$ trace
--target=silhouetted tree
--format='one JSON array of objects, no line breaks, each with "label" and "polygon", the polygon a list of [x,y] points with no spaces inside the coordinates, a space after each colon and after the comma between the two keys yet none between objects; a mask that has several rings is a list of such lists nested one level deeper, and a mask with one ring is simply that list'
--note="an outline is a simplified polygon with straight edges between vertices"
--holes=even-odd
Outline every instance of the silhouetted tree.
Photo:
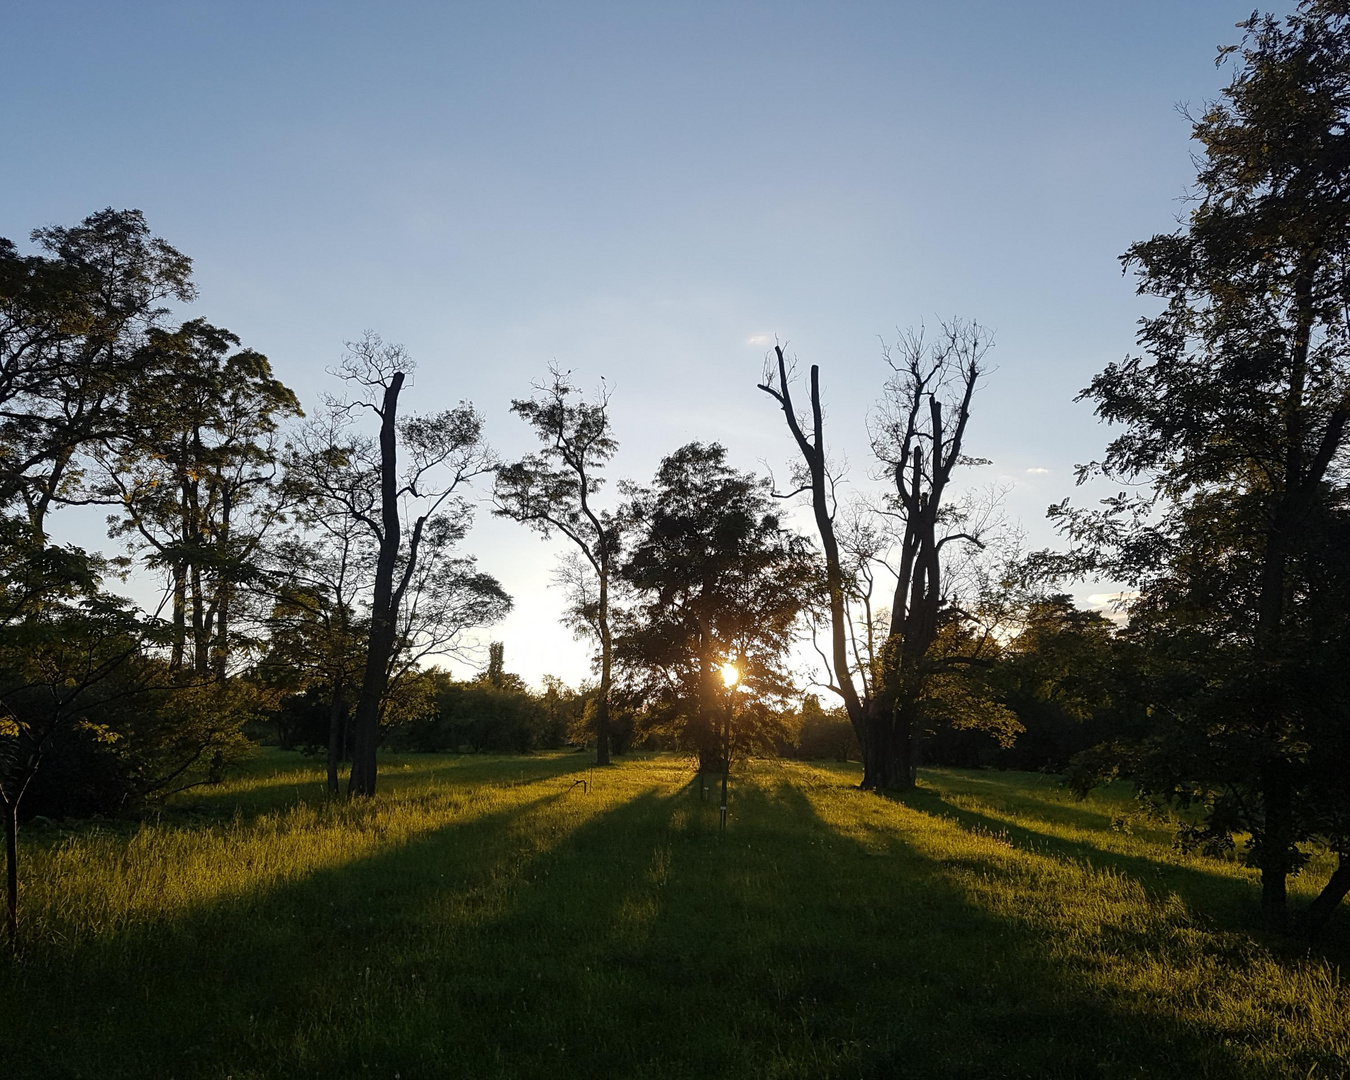
[{"label": "silhouetted tree", "polygon": [[793,640],[799,616],[816,588],[814,564],[805,538],[785,528],[773,507],[768,482],[728,467],[725,448],[717,444],[690,443],[662,460],[651,486],[631,489],[625,515],[632,523],[633,543],[620,571],[633,599],[626,609],[616,651],[632,679],[642,682],[649,700],[668,703],[679,711],[685,744],[699,753],[701,768],[722,766],[727,693],[718,674],[723,663],[734,662],[739,670],[746,710],[757,700],[783,699],[792,692],[792,680],[782,661]]},{"label": "silhouetted tree", "polygon": [[168,571],[171,584],[173,634],[171,664],[183,668],[190,649],[194,675],[224,681],[233,644],[232,626],[241,587],[257,576],[261,543],[284,512],[286,500],[276,481],[279,465],[276,437],[279,421],[301,413],[295,395],[272,375],[268,359],[253,350],[237,350],[238,337],[198,318],[170,331],[152,327],[138,355],[142,369],[126,391],[124,424],[98,441],[96,455],[99,467],[90,498],[119,505],[122,515],[112,520],[112,535],[128,536],[151,551],[150,564]]},{"label": "silhouetted tree", "polygon": [[124,430],[127,393],[141,373],[141,352],[152,330],[163,328],[168,313],[163,300],[189,301],[195,297],[190,260],[161,239],[152,237],[140,211],[108,209],[89,216],[75,227],[47,227],[31,233],[42,254],[21,256],[13,242],[0,237],[0,507],[8,514],[18,512],[32,545],[46,545],[46,515],[68,495],[78,455],[102,436]]},{"label": "silhouetted tree", "polygon": [[[356,392],[353,400],[330,400],[326,445],[316,445],[309,459],[311,496],[336,513],[348,514],[368,530],[375,543],[375,569],[369,600],[369,634],[361,686],[352,721],[352,766],[348,788],[350,795],[371,796],[375,791],[380,716],[399,642],[402,605],[416,581],[437,585],[426,573],[419,577],[425,545],[438,547],[462,536],[472,515],[468,504],[454,496],[468,481],[492,468],[491,456],[481,438],[482,419],[468,402],[435,415],[399,417],[399,399],[413,364],[401,346],[385,345],[377,335],[370,333],[350,344],[337,373]],[[377,442],[349,431],[355,410],[368,409],[381,421]],[[497,584],[481,574],[478,583],[491,589]],[[494,604],[505,598],[497,586]]]},{"label": "silhouetted tree", "polygon": [[[800,490],[809,493],[825,560],[825,588],[831,628],[831,654],[825,658],[833,690],[840,695],[864,753],[864,788],[912,787],[915,778],[916,742],[933,679],[979,659],[960,648],[935,651],[945,626],[970,614],[954,609],[944,582],[944,557],[949,543],[983,545],[980,523],[953,501],[948,490],[955,467],[982,462],[964,457],[962,450],[972,397],[985,368],[988,337],[976,323],[944,323],[936,342],[928,343],[921,332],[909,334],[884,355],[892,373],[873,430],[873,450],[894,486],[887,507],[902,524],[899,536],[864,527],[854,528],[853,543],[843,548],[836,525],[837,505],[824,438],[818,366],[810,368],[809,414],[800,416],[792,395],[792,376],[781,346],[760,387],[780,405],[801,457]],[[870,563],[884,559],[893,542],[898,551],[893,569],[896,581],[885,638],[874,652],[877,621],[870,602]],[[867,656],[858,647],[853,607],[862,603]],[[998,729],[1007,733],[1007,717],[992,707],[989,714]],[[947,646],[971,642],[953,630],[946,634]],[[957,689],[950,679],[941,679],[949,692]]]},{"label": "silhouetted tree", "polygon": [[201,759],[220,728],[205,716],[201,726],[147,707],[138,711],[134,729],[113,703],[164,682],[162,666],[145,653],[159,644],[154,625],[102,590],[106,560],[74,547],[50,544],[47,521],[52,509],[85,498],[79,483],[93,446],[123,436],[139,421],[130,399],[152,341],[167,331],[164,299],[192,300],[191,261],[149,231],[140,212],[107,209],[72,227],[49,227],[31,234],[41,253],[21,256],[12,241],[0,239],[0,718],[0,797],[6,816],[9,939],[17,940],[17,834],[21,806],[47,760],[78,743],[104,765],[121,761],[123,791],[146,793]]},{"label": "silhouetted tree", "polygon": [[619,522],[611,512],[596,507],[595,498],[603,486],[603,470],[617,448],[609,418],[609,389],[602,387],[594,401],[570,400],[580,393],[556,367],[550,369],[551,383],[536,386],[533,398],[512,401],[512,410],[532,427],[543,446],[542,450],[498,469],[495,484],[496,514],[525,523],[547,537],[557,532],[571,541],[594,580],[593,594],[581,563],[574,565],[571,578],[578,588],[568,590],[572,600],[569,622],[599,643],[600,680],[594,711],[597,741],[597,764],[610,763],[609,707],[612,684],[613,644],[610,614],[610,595],[615,562],[619,549]]},{"label": "silhouetted tree", "polygon": [[1149,633],[1169,673],[1154,750],[1132,764],[1146,788],[1161,797],[1205,804],[1211,840],[1248,832],[1247,859],[1261,870],[1263,919],[1272,930],[1287,926],[1286,882],[1306,858],[1302,843],[1321,835],[1341,854],[1341,864],[1311,922],[1320,921],[1350,885],[1350,816],[1331,794],[1321,760],[1345,752],[1344,598],[1350,360],[1350,13],[1341,2],[1305,0],[1288,19],[1253,15],[1236,50],[1241,62],[1221,99],[1194,121],[1193,136],[1202,144],[1195,206],[1183,228],[1133,245],[1123,262],[1138,273],[1139,293],[1166,300],[1164,311],[1141,322],[1142,355],[1111,365],[1085,391],[1103,419],[1123,428],[1102,459],[1081,472],[1150,485],[1150,495],[1114,499],[1103,512],[1052,508],[1078,549],[1077,571],[1127,581],[1141,592],[1131,614],[1132,634]]},{"label": "silhouetted tree", "polygon": [[326,700],[327,789],[332,796],[339,792],[339,765],[347,756],[350,705],[358,688],[369,631],[361,605],[373,575],[373,550],[362,524],[343,512],[322,512],[321,506],[306,506],[305,524],[311,527],[305,534],[288,536],[272,547],[272,574],[277,593],[268,622],[268,645],[258,669],[266,682],[292,695],[319,694]]}]

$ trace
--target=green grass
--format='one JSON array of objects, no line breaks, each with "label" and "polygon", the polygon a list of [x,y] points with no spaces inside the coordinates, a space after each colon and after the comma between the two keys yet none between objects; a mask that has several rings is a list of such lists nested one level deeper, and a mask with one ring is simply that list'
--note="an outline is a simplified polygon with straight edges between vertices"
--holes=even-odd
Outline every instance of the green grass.
[{"label": "green grass", "polygon": [[662,756],[595,770],[589,794],[573,782],[589,774],[580,754],[519,758],[387,757],[373,804],[327,803],[314,763],[269,751],[245,778],[205,791],[145,822],[29,829],[24,896],[28,945],[20,959],[0,963],[0,1077],[21,1078],[498,1077],[1324,1077],[1348,1075],[1350,999],[1335,966],[1350,953],[1350,920],[1342,912],[1315,954],[1260,940],[1254,933],[1255,882],[1239,864],[1174,854],[1167,829],[1120,821],[1130,808],[1125,792],[1108,791],[1076,804],[1049,779],[1025,774],[926,771],[919,792],[893,800],[857,792],[855,767],[762,763],[734,778],[730,827],[719,836],[715,801],[701,802],[685,760]]}]

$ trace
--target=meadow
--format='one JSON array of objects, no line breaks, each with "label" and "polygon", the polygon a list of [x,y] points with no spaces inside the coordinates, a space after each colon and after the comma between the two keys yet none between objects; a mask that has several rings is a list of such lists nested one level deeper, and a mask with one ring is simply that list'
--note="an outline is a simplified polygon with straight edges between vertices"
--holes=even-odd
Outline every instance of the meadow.
[{"label": "meadow", "polygon": [[[1255,877],[1238,863],[1174,852],[1169,827],[1137,815],[1123,786],[1077,802],[1049,776],[928,769],[917,792],[891,800],[857,791],[857,766],[762,761],[733,776],[728,829],[719,831],[715,788],[704,800],[686,758],[636,756],[602,770],[576,752],[520,757],[385,756],[379,796],[365,803],[326,800],[318,762],[265,750],[244,777],[192,793],[145,820],[35,825],[25,833],[24,952],[0,964],[0,1074],[9,1080],[315,1077],[1105,1077],[1330,1077],[1350,1074],[1350,996],[1337,971],[1350,952],[1350,913],[1341,912],[1313,950],[1257,935]],[[1300,902],[1317,882],[1299,878]]]}]

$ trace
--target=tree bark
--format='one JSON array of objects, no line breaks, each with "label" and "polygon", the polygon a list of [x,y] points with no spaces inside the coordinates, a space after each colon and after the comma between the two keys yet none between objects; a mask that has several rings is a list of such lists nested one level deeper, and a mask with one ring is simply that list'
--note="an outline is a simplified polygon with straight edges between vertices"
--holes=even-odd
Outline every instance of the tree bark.
[{"label": "tree bark", "polygon": [[229,626],[233,585],[232,572],[222,568],[228,566],[232,504],[227,484],[222,484],[222,506],[218,545],[224,559],[218,573],[216,596],[216,620],[214,634],[213,662],[215,681],[225,683],[227,676],[230,646],[229,639]]},{"label": "tree bark", "polygon": [[183,668],[185,661],[186,629],[186,564],[180,561],[175,561],[173,570],[172,640],[170,666],[172,670],[177,671]]},{"label": "tree bark", "polygon": [[353,718],[352,764],[348,787],[349,796],[373,796],[376,790],[378,729],[380,705],[387,688],[389,660],[392,654],[397,629],[394,605],[393,575],[401,538],[397,486],[397,438],[396,417],[398,397],[405,378],[403,372],[395,372],[384,394],[381,415],[381,504],[382,526],[372,601],[371,623],[363,682]]},{"label": "tree bark", "polygon": [[[599,575],[599,596],[598,619],[601,641],[601,678],[596,707],[596,722],[597,738],[596,765],[609,765],[611,761],[610,751],[609,706],[612,677],[612,636],[610,631],[608,613],[608,561],[606,557],[602,562],[602,571]],[[605,539],[602,533],[600,543],[603,549]]]},{"label": "tree bark", "polygon": [[6,940],[11,951],[16,951],[18,947],[18,835],[17,803],[5,801],[4,805],[6,852]]},{"label": "tree bark", "polygon": [[1304,937],[1311,938],[1324,928],[1336,907],[1350,891],[1350,861],[1345,854],[1340,854],[1338,862],[1338,866],[1325,887],[1296,921],[1295,932]]},{"label": "tree bark", "polygon": [[342,748],[342,723],[345,710],[343,699],[343,689],[342,682],[339,678],[335,683],[330,710],[327,755],[327,790],[332,797],[339,793],[339,778],[338,773]]},{"label": "tree bark", "polygon": [[1282,759],[1272,759],[1261,767],[1261,783],[1264,799],[1265,823],[1261,843],[1261,900],[1262,922],[1267,931],[1283,934],[1287,927],[1287,880],[1293,847],[1292,822],[1292,797],[1288,763]]}]

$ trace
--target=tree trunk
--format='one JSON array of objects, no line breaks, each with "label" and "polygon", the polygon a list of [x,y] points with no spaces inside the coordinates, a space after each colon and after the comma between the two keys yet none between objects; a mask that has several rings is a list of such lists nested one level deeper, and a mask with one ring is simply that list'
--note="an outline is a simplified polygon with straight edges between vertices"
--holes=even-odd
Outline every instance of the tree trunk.
[{"label": "tree trunk", "polygon": [[886,715],[885,710],[877,709],[870,718],[867,746],[864,757],[864,778],[861,785],[864,789],[879,792],[904,788],[908,786],[904,779],[907,773],[903,736],[897,725],[895,716]]},{"label": "tree trunk", "polygon": [[223,684],[226,680],[230,647],[228,636],[233,582],[229,558],[232,503],[228,484],[222,483],[221,517],[218,530],[217,549],[223,557],[216,573],[215,620],[212,664],[216,681]]},{"label": "tree trunk", "polygon": [[1291,791],[1288,764],[1282,758],[1268,761],[1261,769],[1261,783],[1264,799],[1265,820],[1261,843],[1262,924],[1270,932],[1283,933],[1287,927],[1287,877],[1290,870],[1290,856],[1293,848]]},{"label": "tree trunk", "polygon": [[198,677],[205,677],[209,672],[209,658],[210,636],[206,623],[201,568],[195,564],[191,567],[189,580],[191,592],[194,672]]},{"label": "tree trunk", "polygon": [[[596,765],[607,765],[611,764],[610,751],[609,706],[612,677],[612,642],[609,629],[608,614],[608,577],[606,560],[599,580],[599,616],[601,640],[601,678],[596,709],[596,724],[597,736]],[[600,541],[602,546],[605,542],[603,535]]]},{"label": "tree trunk", "polygon": [[185,660],[186,630],[186,565],[181,562],[175,562],[173,569],[172,639],[170,665],[174,671],[182,670]]},{"label": "tree trunk", "polygon": [[330,710],[327,755],[327,790],[332,797],[339,793],[339,781],[338,770],[341,759],[342,725],[344,709],[342,681],[338,679],[335,683]]},{"label": "tree trunk", "polygon": [[834,528],[834,513],[827,491],[826,461],[823,437],[823,409],[820,397],[819,365],[812,365],[810,369],[809,395],[812,424],[812,438],[808,439],[801,427],[793,406],[783,348],[775,346],[780,383],[778,392],[765,383],[758,386],[777,400],[808,470],[813,512],[826,561],[826,578],[831,621],[831,647],[835,681],[863,755],[865,778],[861,787],[868,788],[867,773],[869,734],[873,702],[860,697],[854,683],[848,660],[847,639],[848,627],[838,543]]},{"label": "tree trunk", "polygon": [[372,601],[371,623],[363,681],[352,722],[352,764],[348,788],[349,796],[374,796],[376,788],[378,730],[380,706],[387,687],[389,661],[393,651],[397,629],[394,607],[393,576],[401,539],[397,486],[397,444],[396,409],[405,374],[396,371],[385,391],[381,416],[381,504],[382,526]]},{"label": "tree trunk", "polygon": [[6,852],[6,939],[11,951],[17,951],[18,945],[18,837],[17,802],[12,803],[7,801],[4,805]]},{"label": "tree trunk", "polygon": [[1309,906],[1296,920],[1295,930],[1299,935],[1310,938],[1316,935],[1327,923],[1336,907],[1350,891],[1350,861],[1345,854],[1340,854],[1338,862],[1338,866],[1325,887]]}]

